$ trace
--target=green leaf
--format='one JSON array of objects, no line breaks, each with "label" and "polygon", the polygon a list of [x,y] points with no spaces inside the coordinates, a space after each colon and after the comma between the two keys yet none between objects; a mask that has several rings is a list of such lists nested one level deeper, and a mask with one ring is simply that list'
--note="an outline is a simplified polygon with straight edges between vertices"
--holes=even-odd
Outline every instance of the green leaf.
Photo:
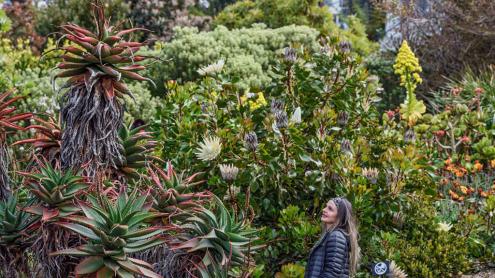
[{"label": "green leaf", "polygon": [[90,274],[95,272],[99,270],[100,268],[104,266],[103,258],[102,257],[94,256],[95,257],[90,257],[85,259],[78,264],[75,269],[75,273],[78,275],[85,274]]}]

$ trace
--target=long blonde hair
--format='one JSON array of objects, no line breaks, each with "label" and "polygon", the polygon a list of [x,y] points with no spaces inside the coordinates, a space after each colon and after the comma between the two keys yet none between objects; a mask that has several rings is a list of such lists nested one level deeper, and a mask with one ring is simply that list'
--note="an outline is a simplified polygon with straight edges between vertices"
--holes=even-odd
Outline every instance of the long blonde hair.
[{"label": "long blonde hair", "polygon": [[356,274],[361,256],[360,248],[358,244],[359,235],[356,221],[353,212],[351,203],[347,199],[343,197],[338,197],[331,199],[335,204],[337,208],[337,220],[332,226],[327,229],[322,229],[324,233],[331,231],[338,228],[342,230],[349,237],[350,245],[350,253],[349,251],[350,258],[349,269],[351,276]]}]

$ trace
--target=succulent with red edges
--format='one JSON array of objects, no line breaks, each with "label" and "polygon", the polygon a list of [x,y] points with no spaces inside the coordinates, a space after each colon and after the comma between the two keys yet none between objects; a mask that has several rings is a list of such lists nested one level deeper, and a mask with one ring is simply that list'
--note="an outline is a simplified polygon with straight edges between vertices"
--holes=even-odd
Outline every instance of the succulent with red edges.
[{"label": "succulent with red edges", "polygon": [[170,218],[185,211],[198,209],[202,209],[202,204],[204,204],[205,200],[210,200],[213,195],[209,192],[205,191],[201,192],[192,192],[191,188],[195,185],[205,182],[203,181],[193,181],[200,173],[193,174],[191,177],[183,178],[184,172],[179,175],[174,171],[172,164],[168,161],[166,172],[162,169],[154,165],[149,170],[149,174],[154,184],[151,188],[151,195],[153,199],[153,209],[162,213],[167,217],[163,219],[166,222],[171,222]]},{"label": "succulent with red edges", "polygon": [[36,123],[25,128],[35,130],[35,137],[27,139],[20,140],[11,145],[32,144],[34,148],[34,152],[35,156],[40,156],[42,157],[53,165],[57,165],[60,159],[61,131],[60,122],[60,118],[57,122],[53,117],[49,116],[47,120],[45,120],[39,117],[34,117],[33,119]]},{"label": "succulent with red edges", "polygon": [[108,278],[119,277],[136,277],[134,276],[157,278],[162,277],[154,272],[151,265],[141,260],[130,257],[130,254],[143,251],[165,243],[165,239],[161,235],[166,229],[162,226],[149,226],[146,221],[161,215],[158,213],[149,211],[149,206],[145,203],[148,195],[138,195],[136,191],[128,196],[124,193],[120,194],[114,202],[105,197],[99,198],[89,197],[90,204],[79,203],[85,216],[69,216],[57,224],[76,233],[88,239],[87,243],[78,247],[55,252],[50,255],[67,255],[81,257],[86,257],[75,267],[75,275],[79,277],[84,276]]},{"label": "succulent with red edges", "polygon": [[28,119],[33,115],[30,113],[15,114],[16,107],[11,106],[21,97],[11,97],[13,90],[2,94],[0,94],[0,200],[6,200],[10,194],[10,189],[8,171],[9,159],[8,161],[7,140],[7,135],[10,130],[23,130],[25,129],[17,124],[20,121]]},{"label": "succulent with red edges", "polygon": [[61,157],[62,169],[84,166],[87,176],[94,177],[99,170],[105,171],[109,168],[116,168],[115,161],[121,160],[122,147],[118,139],[118,130],[123,126],[123,95],[132,95],[123,80],[128,79],[141,81],[150,80],[140,75],[138,71],[144,70],[145,66],[136,63],[147,58],[136,54],[145,43],[127,41],[123,39],[141,28],[134,28],[120,31],[109,23],[105,18],[103,7],[99,5],[94,5],[96,32],[92,32],[75,24],[67,24],[62,26],[65,40],[71,44],[60,48],[65,52],[61,57],[63,61],[57,66],[61,70],[54,78],[70,78],[60,89],[67,89],[61,111],[61,118],[64,131],[62,135]]}]

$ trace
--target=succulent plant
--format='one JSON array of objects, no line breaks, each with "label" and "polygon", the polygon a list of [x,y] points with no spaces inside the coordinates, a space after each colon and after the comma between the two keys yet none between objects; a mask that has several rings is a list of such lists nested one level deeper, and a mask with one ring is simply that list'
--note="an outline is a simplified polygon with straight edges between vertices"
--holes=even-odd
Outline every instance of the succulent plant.
[{"label": "succulent plant", "polygon": [[12,145],[28,144],[32,144],[34,148],[34,152],[36,156],[40,156],[54,165],[58,164],[60,160],[61,132],[62,133],[61,129],[60,118],[57,122],[52,116],[49,116],[47,120],[37,117],[32,118],[38,124],[31,125],[25,128],[35,130],[35,137],[27,139],[17,141]]},{"label": "succulent plant", "polygon": [[198,265],[198,270],[204,275],[213,272],[218,272],[218,267],[220,267],[223,273],[228,267],[249,264],[253,263],[250,253],[259,248],[253,244],[257,238],[254,235],[257,231],[250,228],[243,222],[236,220],[217,197],[215,197],[215,209],[212,210],[205,208],[199,211],[184,213],[184,218],[180,222],[180,226],[184,231],[180,236],[184,241],[172,247],[172,250],[186,250],[190,253],[195,252],[201,254],[202,261]]},{"label": "succulent plant", "polygon": [[0,274],[2,277],[11,278],[19,277],[18,275],[22,273],[27,274],[29,270],[27,256],[25,252],[30,243],[31,234],[29,230],[33,225],[36,220],[36,218],[22,210],[18,205],[16,196],[11,196],[6,200],[0,202]]},{"label": "succulent plant", "polygon": [[153,209],[162,213],[168,218],[191,209],[199,209],[204,202],[204,200],[211,198],[211,193],[207,192],[191,192],[191,187],[204,182],[205,181],[193,181],[201,173],[197,173],[184,179],[184,172],[178,175],[173,168],[172,164],[168,161],[166,172],[162,169],[154,165],[149,171],[150,176],[154,183],[153,187],[151,189],[151,195],[153,199]]},{"label": "succulent plant", "polygon": [[146,203],[147,195],[137,196],[139,192],[135,191],[129,195],[121,193],[116,200],[112,201],[105,197],[100,198],[88,197],[90,204],[79,203],[85,216],[71,215],[56,224],[79,234],[89,240],[86,244],[74,248],[53,252],[50,256],[61,255],[66,255],[80,257],[86,257],[75,267],[75,275],[77,276],[93,274],[97,277],[132,277],[139,275],[146,277],[161,277],[152,271],[152,266],[146,262],[130,257],[129,254],[146,250],[155,246],[165,243],[165,239],[161,235],[164,231],[164,227],[154,226],[150,227],[146,221],[161,215],[159,213],[149,212],[149,207]]},{"label": "succulent plant", "polygon": [[38,202],[32,206],[25,209],[28,212],[41,216],[42,222],[49,222],[75,213],[80,210],[74,203],[76,195],[80,194],[89,186],[83,177],[79,176],[71,171],[63,171],[56,169],[46,162],[38,161],[40,168],[31,173],[25,172],[18,172],[22,175],[26,177],[25,187],[34,195]]},{"label": "succulent plant", "polygon": [[71,171],[62,171],[58,168],[54,168],[49,162],[36,159],[34,161],[39,165],[30,172],[19,172],[25,179],[24,185],[34,197],[34,204],[24,209],[27,212],[41,217],[37,231],[37,236],[39,237],[31,247],[31,252],[34,254],[35,262],[41,268],[42,276],[58,278],[68,277],[72,270],[73,258],[52,258],[48,256],[49,253],[62,248],[67,248],[80,241],[79,236],[73,234],[53,224],[61,218],[81,211],[75,204],[76,196],[81,194],[89,185],[84,178],[75,174]]},{"label": "succulent plant", "polygon": [[162,162],[161,159],[151,154],[156,146],[158,142],[150,140],[152,137],[152,133],[145,131],[146,126],[141,126],[133,128],[124,126],[120,129],[119,134],[120,142],[123,147],[123,151],[121,156],[122,160],[116,161],[115,164],[117,167],[117,175],[129,179],[139,179],[140,177],[139,168],[148,167],[150,163],[157,162]]},{"label": "succulent plant", "polygon": [[136,54],[145,43],[126,41],[123,38],[141,29],[135,28],[120,31],[105,19],[103,6],[94,5],[96,32],[92,32],[75,24],[67,24],[62,26],[64,37],[71,44],[60,48],[66,53],[61,56],[63,62],[57,66],[61,71],[54,78],[69,78],[61,89],[69,88],[64,97],[64,102],[61,112],[62,123],[64,128],[62,136],[61,161],[64,169],[86,165],[85,170],[89,176],[93,178],[97,171],[116,167],[115,160],[121,156],[122,148],[118,139],[118,130],[123,124],[123,96],[132,94],[123,81],[124,78],[138,81],[149,80],[136,72],[146,69],[137,63],[147,58]]},{"label": "succulent plant", "polygon": [[9,129],[18,130],[24,130],[24,128],[18,125],[17,126],[17,122],[30,118],[33,114],[29,113],[14,114],[17,108],[12,106],[15,102],[21,98],[19,97],[11,97],[13,91],[9,91],[0,95],[0,200],[5,200],[10,194],[10,189],[8,171],[9,162],[8,157],[7,145],[6,138]]}]

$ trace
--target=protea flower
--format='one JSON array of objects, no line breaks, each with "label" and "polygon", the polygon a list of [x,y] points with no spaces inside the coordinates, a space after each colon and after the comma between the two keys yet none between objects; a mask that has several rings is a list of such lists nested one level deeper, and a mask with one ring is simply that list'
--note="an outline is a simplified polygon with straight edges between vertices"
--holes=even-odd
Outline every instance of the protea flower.
[{"label": "protea flower", "polygon": [[352,151],[351,142],[347,139],[343,139],[341,143],[341,148],[340,148],[342,153],[346,155],[352,155]]},{"label": "protea flower", "polygon": [[404,142],[409,143],[414,143],[416,139],[416,136],[414,130],[411,128],[409,128],[406,132],[404,136]]},{"label": "protea flower", "polygon": [[256,150],[258,146],[258,140],[257,136],[255,132],[248,132],[244,137],[245,145],[248,150],[252,151],[256,151]]},{"label": "protea flower", "polygon": [[378,177],[379,172],[377,168],[363,168],[362,173],[362,175],[368,179],[372,184],[376,184]]},{"label": "protea flower", "polygon": [[224,66],[225,62],[224,60],[220,60],[215,63],[209,65],[198,70],[197,71],[200,75],[204,76],[209,75],[213,75],[217,73],[221,72]]},{"label": "protea flower", "polygon": [[339,48],[341,52],[346,53],[350,52],[352,48],[352,46],[350,42],[348,41],[343,41],[339,43]]},{"label": "protea flower", "polygon": [[297,54],[295,49],[290,47],[286,47],[284,50],[284,57],[286,61],[291,63],[295,63],[297,59]]},{"label": "protea flower", "polygon": [[408,276],[405,272],[405,271],[400,268],[395,262],[396,261],[392,261],[390,264],[390,273],[392,278],[405,278]]},{"label": "protea flower", "polygon": [[220,140],[220,138],[215,136],[209,136],[204,138],[202,143],[200,143],[196,153],[197,157],[201,160],[205,161],[209,161],[213,160],[220,154],[222,147]]},{"label": "protea flower", "polygon": [[122,126],[124,109],[122,99],[123,95],[131,93],[123,81],[124,78],[141,81],[149,80],[136,72],[146,68],[136,63],[147,58],[136,54],[145,43],[124,41],[124,37],[139,29],[135,28],[119,31],[115,26],[110,26],[104,15],[104,9],[100,6],[95,6],[95,24],[97,28],[95,33],[74,24],[67,24],[62,26],[64,37],[72,45],[60,48],[66,52],[61,57],[64,61],[57,66],[61,71],[54,78],[70,78],[61,89],[69,88],[64,96],[64,101],[61,113],[63,127],[61,157],[62,167],[66,169],[71,167],[80,168],[83,164],[88,176],[93,177],[97,171],[115,167],[116,158],[120,158],[122,149],[118,139],[118,130]]},{"label": "protea flower", "polygon": [[239,168],[238,168],[232,164],[220,164],[219,166],[222,178],[226,181],[231,181],[235,180],[239,172]]},{"label": "protea flower", "polygon": [[10,106],[15,103],[21,97],[17,97],[9,98],[14,91],[10,91],[0,95],[0,200],[6,200],[10,193],[10,189],[8,171],[8,167],[9,163],[8,156],[6,137],[9,130],[25,130],[21,126],[17,125],[17,122],[30,118],[33,115],[30,113],[14,114],[16,107]]},{"label": "protea flower", "polygon": [[271,113],[275,114],[279,111],[285,110],[284,109],[284,105],[285,107],[284,101],[276,99],[273,99],[271,102],[271,108],[270,106],[271,112]]},{"label": "protea flower", "polygon": [[286,128],[288,125],[288,117],[286,112],[284,111],[278,111],[275,115],[275,123],[277,128],[279,129]]},{"label": "protea flower", "polygon": [[337,122],[338,125],[343,127],[344,126],[347,124],[349,117],[348,113],[344,111],[340,111],[338,115]]}]

